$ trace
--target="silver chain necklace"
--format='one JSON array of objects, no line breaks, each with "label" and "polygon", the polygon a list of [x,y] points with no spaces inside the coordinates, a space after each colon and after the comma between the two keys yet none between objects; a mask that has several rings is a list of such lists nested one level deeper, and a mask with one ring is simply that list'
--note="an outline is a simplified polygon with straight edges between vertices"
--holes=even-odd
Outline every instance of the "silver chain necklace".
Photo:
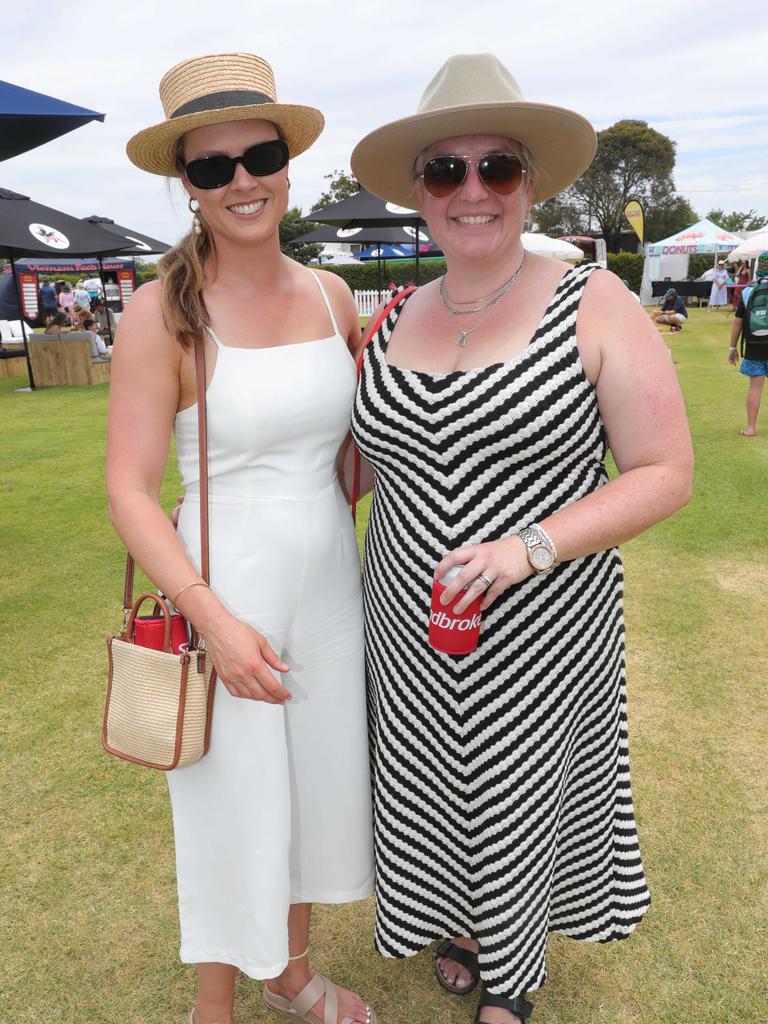
[{"label": "silver chain necklace", "polygon": [[487,320],[501,301],[509,292],[517,280],[522,271],[525,260],[525,251],[520,264],[510,279],[494,292],[480,300],[468,300],[476,302],[480,301],[485,303],[471,310],[460,310],[452,308],[445,284],[446,276],[441,277],[440,288],[440,295],[442,303],[452,318],[472,313],[484,311],[483,316],[474,324],[466,329],[460,329],[457,342],[460,347],[465,347],[470,335]]},{"label": "silver chain necklace", "polygon": [[[496,289],[487,295],[473,299],[461,301],[452,300],[448,293],[447,284],[447,275],[443,275],[440,281],[440,296],[444,306],[454,315],[461,316],[483,311],[497,299],[514,282],[521,271],[525,256],[525,251],[520,265],[510,279],[503,283]],[[471,305],[475,303],[480,304],[471,309],[459,309],[456,307]]]}]

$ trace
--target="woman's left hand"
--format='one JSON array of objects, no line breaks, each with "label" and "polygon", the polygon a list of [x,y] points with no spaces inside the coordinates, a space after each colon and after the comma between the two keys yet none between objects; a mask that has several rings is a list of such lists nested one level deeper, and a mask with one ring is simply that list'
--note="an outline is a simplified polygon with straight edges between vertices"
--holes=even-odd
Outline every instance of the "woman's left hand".
[{"label": "woman's left hand", "polygon": [[[479,609],[484,612],[509,587],[529,577],[533,571],[528,563],[526,546],[519,537],[513,536],[502,540],[458,548],[446,555],[437,566],[435,577],[439,579],[455,565],[465,565],[460,573],[450,582],[441,598],[441,603],[448,606],[460,591],[468,587],[464,595],[454,608],[458,615],[481,593],[486,592]],[[480,576],[492,581],[490,587]]]}]

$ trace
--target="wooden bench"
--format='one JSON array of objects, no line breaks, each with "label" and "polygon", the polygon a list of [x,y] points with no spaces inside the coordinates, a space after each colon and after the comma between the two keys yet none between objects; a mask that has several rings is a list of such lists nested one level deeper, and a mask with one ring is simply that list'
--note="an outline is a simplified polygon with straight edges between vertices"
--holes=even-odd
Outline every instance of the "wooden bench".
[{"label": "wooden bench", "polygon": [[108,383],[110,378],[110,361],[98,362],[93,361],[91,351],[91,341],[86,331],[51,335],[39,334],[29,338],[28,344],[35,384],[39,388],[58,386],[78,386]]},{"label": "wooden bench", "polygon": [[27,365],[25,356],[23,346],[12,345],[4,344],[0,357],[0,379],[7,379],[16,377],[27,376]]}]

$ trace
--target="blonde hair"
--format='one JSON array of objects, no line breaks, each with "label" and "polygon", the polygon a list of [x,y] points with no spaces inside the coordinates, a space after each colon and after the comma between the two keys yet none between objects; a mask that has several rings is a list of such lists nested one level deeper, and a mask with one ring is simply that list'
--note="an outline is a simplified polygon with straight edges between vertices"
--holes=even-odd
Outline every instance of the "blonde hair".
[{"label": "blonde hair", "polygon": [[215,249],[211,232],[198,213],[200,231],[191,230],[171,249],[158,262],[158,276],[161,286],[161,309],[166,328],[178,341],[185,350],[193,347],[197,340],[204,338],[204,327],[210,324],[210,318],[202,293],[205,282],[205,271],[215,260]]},{"label": "blonde hair", "polygon": [[[204,339],[204,327],[210,324],[210,318],[202,294],[205,281],[205,269],[215,261],[215,247],[210,230],[198,211],[195,215],[196,225],[178,243],[158,260],[158,277],[161,287],[161,311],[166,329],[173,335],[184,349],[192,348],[198,339]],[[183,168],[183,137],[177,141],[175,158],[178,169]],[[169,187],[174,179],[166,179]]]}]

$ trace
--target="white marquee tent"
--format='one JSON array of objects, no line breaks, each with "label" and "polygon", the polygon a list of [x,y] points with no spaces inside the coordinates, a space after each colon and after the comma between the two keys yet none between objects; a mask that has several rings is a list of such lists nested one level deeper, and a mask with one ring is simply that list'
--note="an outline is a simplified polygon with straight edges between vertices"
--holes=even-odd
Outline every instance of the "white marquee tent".
[{"label": "white marquee tent", "polygon": [[641,301],[645,304],[653,302],[651,282],[668,278],[680,281],[688,276],[688,262],[691,254],[712,254],[714,264],[719,254],[732,252],[742,242],[741,238],[705,218],[674,235],[655,243],[646,243],[644,250],[645,256],[640,294]]},{"label": "white marquee tent", "polygon": [[584,258],[584,252],[576,246],[562,239],[554,239],[542,234],[525,232],[521,236],[522,245],[526,251],[566,261],[576,261]]},{"label": "white marquee tent", "polygon": [[768,251],[768,227],[742,241],[736,249],[732,250],[728,257],[731,259],[751,260],[758,257],[764,252]]}]

